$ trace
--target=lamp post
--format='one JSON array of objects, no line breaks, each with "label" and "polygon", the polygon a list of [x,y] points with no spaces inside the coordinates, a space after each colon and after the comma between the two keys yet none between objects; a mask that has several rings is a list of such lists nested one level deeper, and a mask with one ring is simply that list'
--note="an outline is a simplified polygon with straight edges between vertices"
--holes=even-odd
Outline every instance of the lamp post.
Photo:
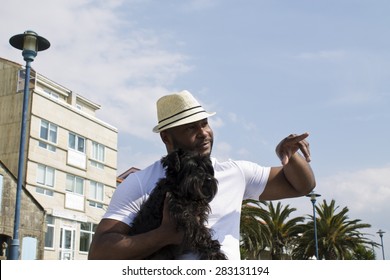
[{"label": "lamp post", "polygon": [[23,33],[14,36],[9,39],[9,43],[15,48],[23,51],[22,55],[26,63],[26,71],[24,87],[23,105],[22,114],[21,129],[19,153],[17,184],[15,208],[13,239],[10,246],[10,254],[9,256],[11,260],[15,260],[19,259],[19,230],[20,216],[21,198],[24,170],[24,160],[26,136],[26,128],[29,94],[29,86],[31,63],[37,55],[37,52],[45,50],[49,48],[50,44],[48,40],[40,36],[36,33],[28,30]]},{"label": "lamp post", "polygon": [[315,208],[316,198],[321,196],[322,195],[315,193],[314,191],[309,194],[305,196],[308,197],[310,197],[311,203],[312,201],[313,209],[313,214],[314,230],[315,248],[315,255],[317,260],[319,259],[318,248],[317,230],[316,219],[316,213]]},{"label": "lamp post", "polygon": [[377,233],[379,234],[381,240],[382,254],[383,260],[385,260],[384,248],[383,241],[383,235],[385,232],[380,229]]}]

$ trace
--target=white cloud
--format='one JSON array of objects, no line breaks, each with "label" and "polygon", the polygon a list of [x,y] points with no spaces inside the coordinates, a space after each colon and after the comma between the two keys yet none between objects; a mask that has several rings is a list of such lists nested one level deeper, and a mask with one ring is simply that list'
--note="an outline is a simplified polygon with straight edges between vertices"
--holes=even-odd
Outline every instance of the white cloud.
[{"label": "white cloud", "polygon": [[[26,9],[20,9],[24,4],[19,0],[6,2],[2,7],[4,14],[3,21],[17,30],[10,32],[20,33],[30,28],[46,38],[51,42],[51,47],[43,54],[39,54],[32,66],[35,70],[52,80],[102,105],[102,110],[97,114],[100,118],[118,128],[120,132],[126,132],[135,136],[147,139],[150,132],[156,121],[155,110],[155,102],[158,97],[170,91],[169,88],[177,77],[191,70],[188,64],[186,55],[164,49],[166,35],[140,27],[130,18],[124,18],[125,14],[120,12],[122,1],[92,1],[88,0],[80,1],[59,1],[39,0],[33,4],[40,7],[32,13],[28,13]],[[20,53],[13,51],[19,57],[14,61],[23,63]],[[0,30],[2,37],[7,35],[5,30]],[[9,51],[13,49],[8,45],[3,47]]]},{"label": "white cloud", "polygon": [[212,127],[213,130],[215,130],[224,126],[225,126],[225,123],[222,118],[218,116],[218,114],[215,115],[209,118],[209,122],[211,127]]},{"label": "white cloud", "polygon": [[232,147],[229,143],[221,141],[218,141],[218,143],[214,143],[213,152],[213,156],[214,156],[220,160],[220,161],[227,160],[231,157]]},{"label": "white cloud", "polygon": [[333,197],[338,203],[338,204],[348,206],[350,210],[367,216],[368,212],[380,215],[385,215],[384,209],[388,209],[390,212],[390,204],[387,202],[390,201],[390,181],[389,183],[390,166],[387,166],[379,168],[373,168],[349,172],[343,171],[345,172],[324,179],[320,181],[319,191],[323,193],[323,197],[330,201]]},{"label": "white cloud", "polygon": [[257,125],[255,122],[246,120],[244,117],[240,117],[237,113],[233,112],[229,112],[227,115],[228,120],[233,124],[241,127],[248,132],[252,132],[257,129]]},{"label": "white cloud", "polygon": [[238,117],[236,113],[231,112],[229,113],[228,114],[229,120],[234,123],[237,123],[238,121]]}]

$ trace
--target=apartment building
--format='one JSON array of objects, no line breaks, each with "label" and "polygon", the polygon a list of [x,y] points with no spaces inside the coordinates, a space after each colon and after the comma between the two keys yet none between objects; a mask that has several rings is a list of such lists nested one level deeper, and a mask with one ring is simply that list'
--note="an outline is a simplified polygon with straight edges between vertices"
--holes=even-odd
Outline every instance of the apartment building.
[{"label": "apartment building", "polygon": [[[116,186],[117,158],[117,129],[97,118],[95,112],[100,109],[99,105],[41,75],[32,69],[29,82],[30,93],[27,122],[25,158],[25,171],[24,186],[44,209],[46,213],[44,252],[43,258],[52,260],[67,259],[83,260],[87,258],[90,243],[96,227],[105,211]],[[20,137],[21,117],[25,71],[23,65],[0,58],[0,160],[13,175],[17,176]]]}]

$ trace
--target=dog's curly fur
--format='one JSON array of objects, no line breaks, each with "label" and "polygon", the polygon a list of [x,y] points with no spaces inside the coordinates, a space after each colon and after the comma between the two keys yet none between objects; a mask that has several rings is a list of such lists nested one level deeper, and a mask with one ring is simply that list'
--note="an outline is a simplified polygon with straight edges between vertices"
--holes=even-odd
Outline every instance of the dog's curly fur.
[{"label": "dog's curly fur", "polygon": [[179,150],[171,153],[161,159],[161,161],[166,170],[166,177],[159,180],[147,201],[142,206],[139,212],[131,225],[131,235],[147,232],[158,227],[162,222],[164,202],[168,192],[168,203],[169,213],[176,222],[178,230],[184,232],[184,240],[182,245],[170,245],[163,248],[146,258],[147,259],[174,259],[185,251],[188,250],[198,254],[200,259],[209,260],[223,260],[228,258],[220,250],[220,244],[217,240],[213,240],[211,232],[205,225],[211,210],[209,204],[217,193],[218,186],[217,181],[214,177],[214,170],[209,156],[204,156]]}]

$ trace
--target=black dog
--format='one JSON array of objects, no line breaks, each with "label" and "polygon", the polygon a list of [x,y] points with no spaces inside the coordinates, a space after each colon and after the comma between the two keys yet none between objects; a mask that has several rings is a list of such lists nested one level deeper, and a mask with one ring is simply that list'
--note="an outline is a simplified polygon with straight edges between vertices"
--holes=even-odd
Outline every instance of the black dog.
[{"label": "black dog", "polygon": [[162,221],[164,201],[168,192],[168,203],[169,213],[176,222],[178,231],[184,232],[184,240],[182,245],[172,245],[166,246],[145,259],[173,259],[187,250],[199,255],[200,259],[207,260],[211,259],[216,260],[227,259],[225,255],[220,250],[220,243],[212,238],[210,229],[205,227],[210,211],[209,203],[213,199],[217,192],[217,181],[214,177],[214,170],[209,156],[204,156],[179,150],[171,153],[161,159],[161,161],[166,170],[166,177],[158,181],[156,186],[148,199],[142,206],[131,226],[131,235],[147,232],[160,226]]}]

